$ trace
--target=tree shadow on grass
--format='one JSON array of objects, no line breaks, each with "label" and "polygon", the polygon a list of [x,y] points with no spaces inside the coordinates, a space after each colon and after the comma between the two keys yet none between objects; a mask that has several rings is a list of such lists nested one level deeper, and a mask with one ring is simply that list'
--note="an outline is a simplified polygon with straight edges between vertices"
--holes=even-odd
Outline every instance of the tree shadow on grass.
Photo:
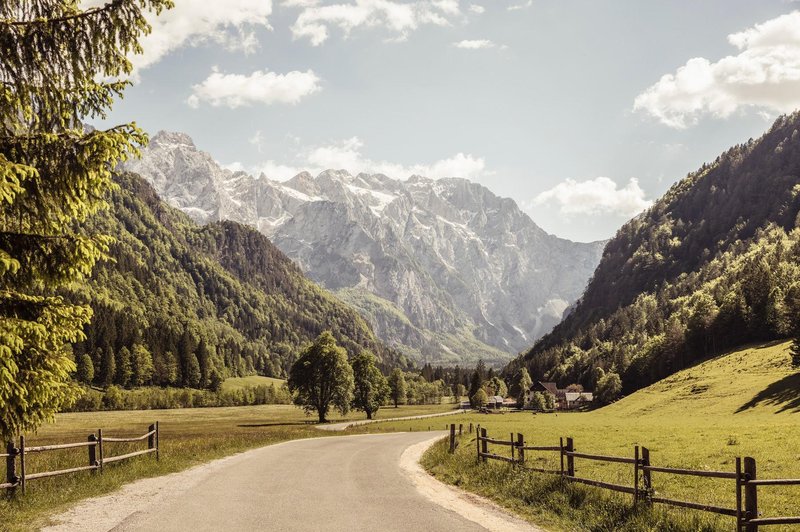
[{"label": "tree shadow on grass", "polygon": [[787,376],[771,384],[766,388],[757,394],[748,402],[737,409],[737,413],[742,412],[755,407],[760,404],[780,406],[778,412],[800,412],[800,373]]},{"label": "tree shadow on grass", "polygon": [[237,427],[246,428],[274,427],[281,426],[306,426],[316,424],[310,421],[308,422],[274,422],[262,423],[242,424],[238,424]]}]

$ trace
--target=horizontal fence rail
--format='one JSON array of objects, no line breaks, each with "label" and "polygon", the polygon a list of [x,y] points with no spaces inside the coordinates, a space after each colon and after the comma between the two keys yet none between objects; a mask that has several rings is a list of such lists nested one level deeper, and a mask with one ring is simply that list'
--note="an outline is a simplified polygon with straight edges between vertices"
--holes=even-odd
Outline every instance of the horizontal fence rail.
[{"label": "horizontal fence rail", "polygon": [[[634,457],[610,456],[577,452],[572,438],[561,438],[558,446],[525,446],[523,435],[518,433],[506,440],[489,437],[486,429],[477,425],[476,430],[477,457],[479,461],[497,460],[510,463],[527,471],[558,475],[565,481],[582,484],[632,495],[634,503],[660,504],[718,514],[736,518],[736,529],[740,532],[757,532],[760,526],[800,524],[800,516],[761,517],[758,508],[758,487],[785,486],[800,486],[800,479],[758,479],[755,458],[736,458],[735,471],[715,471],[655,466],[651,464],[650,450],[645,447],[634,446]],[[731,508],[708,504],[656,496],[653,486],[653,473],[735,481],[736,506]],[[575,476],[575,459],[633,465],[633,487]],[[556,470],[526,466],[526,452],[555,452],[560,454],[560,469]],[[489,444],[510,447],[510,456],[496,454],[489,451]]]},{"label": "horizontal fence rail", "polygon": [[[98,429],[97,433],[89,434],[86,442],[81,442],[36,446],[26,446],[25,436],[20,436],[18,446],[13,442],[7,442],[5,453],[0,454],[0,458],[5,458],[6,466],[5,482],[0,483],[0,489],[7,489],[9,494],[14,495],[18,487],[25,494],[27,481],[53,477],[87,471],[102,471],[104,465],[147,454],[154,454],[157,460],[159,456],[159,424],[156,422],[148,427],[148,432],[140,436],[128,437],[112,437],[104,436],[102,429]],[[31,454],[66,450],[86,447],[88,456],[88,465],[57,470],[31,473],[27,472],[26,458]],[[105,444],[112,443],[134,443],[147,440],[147,448],[145,449],[114,456],[106,456],[104,449]]]}]

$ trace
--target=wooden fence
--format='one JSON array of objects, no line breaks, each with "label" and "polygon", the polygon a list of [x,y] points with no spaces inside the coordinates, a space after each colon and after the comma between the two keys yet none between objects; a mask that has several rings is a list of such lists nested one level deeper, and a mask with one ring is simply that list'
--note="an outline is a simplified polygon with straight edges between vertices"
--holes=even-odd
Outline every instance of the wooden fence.
[{"label": "wooden fence", "polygon": [[[656,466],[651,463],[651,452],[645,447],[634,446],[633,457],[608,456],[577,452],[573,438],[561,438],[558,446],[526,446],[522,433],[511,434],[507,440],[488,437],[486,429],[477,425],[476,430],[477,459],[481,461],[498,460],[539,473],[558,475],[563,481],[574,482],[632,495],[634,505],[641,503],[652,504],[661,504],[719,514],[735,518],[737,531],[758,532],[759,526],[800,524],[800,517],[761,517],[758,508],[758,487],[800,485],[800,479],[758,479],[756,459],[749,457],[735,459],[735,471],[709,471]],[[735,507],[723,507],[701,503],[658,497],[653,486],[653,473],[721,479],[735,482]],[[575,459],[632,465],[631,479],[632,485],[621,485],[575,476]],[[558,453],[560,460],[560,469],[544,469],[526,465],[526,455],[531,452],[545,452]],[[511,448],[509,456],[489,452],[489,444]],[[450,451],[455,451],[455,425],[450,426]]]},{"label": "wooden fence", "polygon": [[[87,471],[102,470],[105,465],[138,456],[153,453],[159,460],[159,424],[156,422],[148,427],[148,432],[140,436],[123,438],[104,436],[102,429],[98,429],[97,434],[89,434],[86,442],[81,442],[39,446],[26,446],[25,436],[20,436],[18,446],[13,442],[8,442],[6,452],[0,455],[0,459],[5,458],[6,466],[5,482],[0,484],[0,489],[8,489],[12,495],[18,487],[25,494],[27,481]],[[26,472],[26,458],[31,454],[70,449],[75,448],[87,448],[88,465],[59,470],[31,473]],[[107,448],[106,444],[139,442],[147,440],[147,448],[142,450],[114,456],[106,456]]]}]

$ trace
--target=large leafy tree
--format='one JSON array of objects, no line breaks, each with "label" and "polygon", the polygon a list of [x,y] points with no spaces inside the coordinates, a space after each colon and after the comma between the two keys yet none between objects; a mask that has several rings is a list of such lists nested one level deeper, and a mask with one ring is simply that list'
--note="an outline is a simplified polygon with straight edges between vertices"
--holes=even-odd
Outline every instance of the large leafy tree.
[{"label": "large leafy tree", "polygon": [[329,410],[333,406],[343,414],[348,412],[353,395],[354,381],[353,370],[348,362],[346,350],[338,345],[330,331],[323,331],[316,340],[303,351],[297,361],[292,365],[288,382],[289,390],[293,394],[295,404],[302,407],[308,412],[316,411],[320,422],[325,424]]},{"label": "large leafy tree", "polygon": [[364,411],[369,419],[373,419],[373,416],[385,402],[389,396],[391,391],[386,378],[376,366],[376,357],[368,351],[364,351],[352,360],[352,365],[354,376],[354,394],[353,405],[355,409]]},{"label": "large leafy tree", "polygon": [[103,257],[111,240],[107,236],[82,232],[81,223],[105,205],[105,199],[112,186],[110,176],[116,162],[136,153],[137,147],[147,140],[134,123],[90,132],[83,126],[86,119],[104,119],[115,97],[120,96],[127,83],[121,80],[131,73],[130,54],[140,52],[139,39],[150,30],[143,12],[171,7],[171,0],[114,0],[99,7],[81,8],[77,0],[8,0],[0,3],[0,437],[8,438],[21,431],[35,429],[74,397],[69,377],[75,369],[70,353],[70,344],[82,339],[82,328],[92,317],[88,306],[71,304],[58,295],[61,287],[89,275],[95,263]]}]

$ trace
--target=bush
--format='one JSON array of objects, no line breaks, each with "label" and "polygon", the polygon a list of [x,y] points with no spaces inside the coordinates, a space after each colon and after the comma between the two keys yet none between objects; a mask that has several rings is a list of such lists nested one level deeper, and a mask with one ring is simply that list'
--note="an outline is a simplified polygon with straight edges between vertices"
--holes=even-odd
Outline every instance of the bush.
[{"label": "bush", "polygon": [[486,393],[483,389],[479,389],[470,399],[471,403],[474,408],[479,408],[485,406],[488,401],[488,397]]}]

